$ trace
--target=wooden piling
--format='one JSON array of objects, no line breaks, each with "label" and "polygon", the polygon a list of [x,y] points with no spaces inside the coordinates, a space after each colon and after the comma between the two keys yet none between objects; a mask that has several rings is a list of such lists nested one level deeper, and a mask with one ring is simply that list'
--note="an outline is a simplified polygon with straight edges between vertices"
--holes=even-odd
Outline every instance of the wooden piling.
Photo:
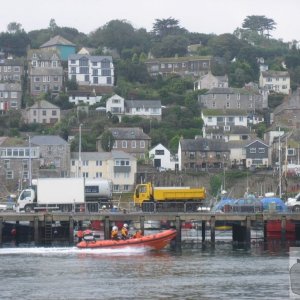
[{"label": "wooden piling", "polygon": [[74,221],[72,216],[70,216],[69,219],[69,244],[72,245],[74,244]]},{"label": "wooden piling", "polygon": [[34,218],[34,242],[36,246],[39,244],[39,220],[37,216],[35,217]]},{"label": "wooden piling", "polygon": [[215,243],[215,216],[211,216],[210,220],[211,234],[211,243],[214,247]]},{"label": "wooden piling", "polygon": [[0,221],[0,245],[2,245],[2,237],[3,223],[3,219],[1,216]]},{"label": "wooden piling", "polygon": [[252,243],[251,242],[251,220],[250,216],[247,216],[246,219],[246,231],[245,242],[248,244]]},{"label": "wooden piling", "polygon": [[286,218],[287,217],[283,216],[281,218],[281,241],[284,242],[286,241]]},{"label": "wooden piling", "polygon": [[175,240],[175,250],[177,251],[181,251],[181,239],[182,241],[181,236],[181,220],[179,216],[176,216],[175,221],[176,230],[177,232]]},{"label": "wooden piling", "polygon": [[202,235],[202,243],[206,242],[205,241],[206,227],[206,222],[204,221],[202,221],[202,227],[201,225]]},{"label": "wooden piling", "polygon": [[140,218],[140,229],[142,233],[143,236],[144,234],[144,226],[145,218],[146,217],[142,216]]},{"label": "wooden piling", "polygon": [[106,240],[110,239],[110,221],[109,216],[105,216],[104,225],[104,239]]}]

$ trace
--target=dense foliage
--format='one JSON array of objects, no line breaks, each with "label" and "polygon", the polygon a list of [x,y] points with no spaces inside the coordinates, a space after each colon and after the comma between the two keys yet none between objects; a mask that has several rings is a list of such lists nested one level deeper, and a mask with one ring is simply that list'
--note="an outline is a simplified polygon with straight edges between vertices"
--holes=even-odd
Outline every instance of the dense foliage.
[{"label": "dense foliage", "polygon": [[[156,19],[150,32],[143,28],[134,28],[131,23],[125,20],[113,20],[86,35],[74,28],[64,27],[57,25],[54,19],[50,20],[48,28],[26,32],[22,28],[21,24],[14,22],[8,24],[6,32],[0,32],[0,47],[5,53],[20,57],[25,57],[28,48],[36,48],[56,35],[60,35],[77,45],[79,50],[82,46],[97,48],[96,53],[100,55],[108,53],[112,50],[117,50],[114,59],[116,80],[115,85],[115,92],[126,99],[160,99],[163,106],[167,106],[163,111],[163,122],[150,121],[135,117],[131,118],[126,118],[117,126],[140,126],[151,136],[153,144],[162,143],[175,152],[180,137],[192,138],[196,135],[201,135],[203,122],[200,117],[200,113],[197,101],[199,94],[206,91],[193,91],[193,78],[181,78],[177,76],[151,78],[148,73],[144,62],[147,57],[167,57],[191,55],[210,55],[214,57],[211,68],[214,75],[228,75],[230,87],[243,87],[246,82],[258,82],[259,76],[259,67],[258,60],[263,59],[270,69],[277,70],[285,70],[285,65],[291,76],[291,85],[294,90],[300,84],[300,54],[295,42],[292,46],[279,40],[271,39],[271,33],[276,27],[276,22],[264,16],[248,16],[243,21],[242,28],[238,28],[232,33],[227,33],[219,35],[191,32],[180,26],[179,21],[173,18],[163,19]],[[93,133],[82,133],[83,150],[95,150],[95,140],[104,131],[106,126],[119,123],[118,119],[107,117],[92,119],[75,109],[69,102],[66,94],[62,93],[57,97],[52,99],[50,95],[42,95],[48,100],[65,110],[70,110],[65,119],[55,126],[50,128],[39,125],[27,125],[23,123],[21,115],[0,116],[1,134],[18,135],[19,131],[30,131],[59,134],[65,138],[73,134],[71,128],[78,126],[82,122],[91,126]],[[271,110],[283,101],[282,95],[270,95],[269,101]],[[36,100],[25,94],[23,101],[23,107],[33,104]],[[66,81],[67,90],[77,89],[77,83],[70,81]],[[193,52],[188,53],[188,46],[192,44],[198,45]],[[78,136],[75,131],[75,138],[72,149],[76,149],[76,143]],[[258,128],[260,135],[264,128]]]}]

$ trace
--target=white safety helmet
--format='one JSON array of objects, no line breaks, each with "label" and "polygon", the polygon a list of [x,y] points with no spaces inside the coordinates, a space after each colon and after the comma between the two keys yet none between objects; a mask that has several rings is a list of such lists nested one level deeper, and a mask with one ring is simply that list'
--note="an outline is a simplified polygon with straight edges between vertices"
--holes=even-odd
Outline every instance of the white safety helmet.
[{"label": "white safety helmet", "polygon": [[123,227],[128,228],[128,224],[124,223]]},{"label": "white safety helmet", "polygon": [[117,226],[113,226],[112,230],[113,229],[114,230],[118,230],[118,227]]}]

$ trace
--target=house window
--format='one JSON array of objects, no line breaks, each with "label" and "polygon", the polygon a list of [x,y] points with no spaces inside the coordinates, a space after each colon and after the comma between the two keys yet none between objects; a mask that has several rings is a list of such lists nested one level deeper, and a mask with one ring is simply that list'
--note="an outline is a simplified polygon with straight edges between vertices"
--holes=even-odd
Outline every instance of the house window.
[{"label": "house window", "polygon": [[96,172],[96,178],[102,178],[102,172]]},{"label": "house window", "polygon": [[212,99],[216,99],[216,94],[212,94]]},{"label": "house window", "polygon": [[196,156],[195,152],[189,152],[189,158],[191,159],[195,159]]},{"label": "house window", "polygon": [[226,99],[229,100],[230,98],[230,94],[226,94]]},{"label": "house window", "polygon": [[88,59],[84,58],[83,58],[79,60],[79,66],[82,67],[88,66]]},{"label": "house window", "polygon": [[83,166],[88,166],[89,165],[89,161],[88,160],[84,160],[83,162]]},{"label": "house window", "polygon": [[122,141],[122,148],[127,148],[127,141]]},{"label": "house window", "polygon": [[72,160],[71,162],[72,166],[75,166],[75,160]]},{"label": "house window", "polygon": [[227,108],[230,108],[230,102],[227,102],[226,105]]},{"label": "house window", "polygon": [[239,119],[240,122],[243,122],[244,118],[245,117],[240,116]]},{"label": "house window", "polygon": [[208,121],[207,119],[208,123],[210,123],[214,120],[213,119],[212,117],[208,117]]},{"label": "house window", "polygon": [[240,100],[240,93],[238,93],[237,96],[237,100]]},{"label": "house window", "polygon": [[131,141],[131,148],[136,148],[136,141]]},{"label": "house window", "polygon": [[6,179],[13,179],[13,171],[6,171]]},{"label": "house window", "polygon": [[161,64],[161,69],[164,69],[165,68],[165,64]]},{"label": "house window", "polygon": [[89,75],[85,75],[84,77],[84,81],[87,82],[89,82]]},{"label": "house window", "polygon": [[80,67],[80,71],[79,69],[80,73],[81,74],[89,74],[89,68],[87,67]]},{"label": "house window", "polygon": [[56,116],[57,115],[57,111],[56,110],[52,110],[52,116]]},{"label": "house window", "polygon": [[114,143],[113,148],[117,148],[118,147],[117,142],[118,141],[114,141]]},{"label": "house window", "polygon": [[123,190],[125,191],[129,191],[129,185],[124,185]]},{"label": "house window", "polygon": [[[10,160],[9,159],[5,159],[4,162],[4,168],[6,169],[10,169]],[[9,153],[8,154],[9,156]]]},{"label": "house window", "polygon": [[256,148],[250,148],[250,153],[256,153]]},{"label": "house window", "polygon": [[84,178],[88,178],[88,172],[84,172],[82,173]]},{"label": "house window", "polygon": [[164,150],[162,149],[159,149],[155,150],[155,155],[164,155]]},{"label": "house window", "polygon": [[58,81],[58,76],[54,76],[53,79],[54,82],[58,82],[59,80]]},{"label": "house window", "polygon": [[215,108],[216,106],[216,102],[214,100],[212,103],[212,107]]},{"label": "house window", "polygon": [[46,116],[47,112],[46,114],[46,110],[43,110],[42,113],[43,116]]},{"label": "house window", "polygon": [[106,78],[107,84],[112,84],[112,78],[111,77],[108,77]]},{"label": "house window", "polygon": [[113,185],[113,190],[114,192],[118,192],[119,190],[119,185]]},{"label": "house window", "polygon": [[296,152],[294,148],[288,148],[287,151],[287,155],[289,156],[293,156],[297,153]]},{"label": "house window", "polygon": [[98,77],[93,77],[93,84],[98,84]]},{"label": "house window", "polygon": [[97,160],[96,162],[96,166],[102,166],[102,161],[101,160]]},{"label": "house window", "polygon": [[102,61],[101,62],[101,67],[102,69],[106,68],[110,68],[110,61],[106,59]]},{"label": "house window", "polygon": [[102,76],[111,76],[111,70],[109,69],[103,69],[101,72]]},{"label": "house window", "polygon": [[241,104],[239,100],[237,103],[237,108],[240,108],[241,106]]},{"label": "house window", "polygon": [[76,64],[76,60],[72,59],[71,58],[70,64]]},{"label": "house window", "polygon": [[93,66],[97,66],[97,62],[93,62],[92,65]]},{"label": "house window", "polygon": [[23,179],[29,179],[29,172],[27,171],[23,171]]},{"label": "house window", "polygon": [[140,141],[140,148],[145,148],[145,141]]},{"label": "house window", "polygon": [[98,76],[98,69],[93,69],[92,72],[93,76]]},{"label": "house window", "polygon": [[115,166],[130,166],[130,161],[125,159],[116,159],[115,162]]},{"label": "house window", "polygon": [[73,74],[76,74],[76,67],[71,67],[71,72],[69,73]]}]

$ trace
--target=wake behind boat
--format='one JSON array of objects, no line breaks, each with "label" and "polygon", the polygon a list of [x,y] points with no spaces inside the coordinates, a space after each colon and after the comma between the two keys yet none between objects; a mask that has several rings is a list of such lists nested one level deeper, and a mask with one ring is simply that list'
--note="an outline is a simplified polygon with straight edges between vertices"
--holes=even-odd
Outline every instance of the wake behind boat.
[{"label": "wake behind boat", "polygon": [[154,250],[159,250],[167,246],[176,235],[176,229],[165,230],[165,231],[149,235],[138,238],[132,238],[125,240],[83,240],[76,245],[79,248],[91,248],[89,249],[98,248],[111,248],[134,247],[141,247],[148,248]]}]

